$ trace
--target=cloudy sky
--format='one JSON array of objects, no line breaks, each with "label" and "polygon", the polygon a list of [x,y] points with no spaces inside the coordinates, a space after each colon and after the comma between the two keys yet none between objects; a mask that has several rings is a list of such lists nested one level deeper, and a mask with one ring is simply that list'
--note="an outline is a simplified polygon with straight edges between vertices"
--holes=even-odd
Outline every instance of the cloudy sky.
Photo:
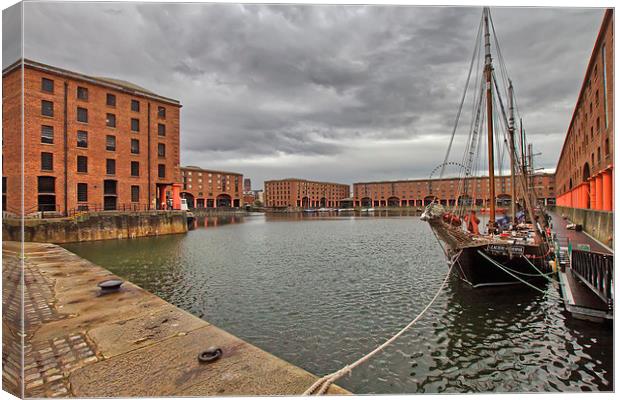
[{"label": "cloudy sky", "polygon": [[[181,100],[181,164],[239,171],[253,179],[253,186],[260,188],[264,179],[298,177],[347,183],[383,179],[426,178],[443,158],[465,81],[481,13],[481,8],[427,7],[194,4],[102,3],[34,3],[24,4],[24,53],[27,58],[88,74],[125,79],[163,95]],[[603,14],[603,9],[513,8],[493,8],[492,13],[502,52],[517,91],[519,106],[530,141],[542,155],[536,158],[537,167],[554,168]],[[9,39],[20,20],[4,12],[3,65],[9,65],[20,52]],[[465,130],[455,139],[455,154],[463,147]]]}]

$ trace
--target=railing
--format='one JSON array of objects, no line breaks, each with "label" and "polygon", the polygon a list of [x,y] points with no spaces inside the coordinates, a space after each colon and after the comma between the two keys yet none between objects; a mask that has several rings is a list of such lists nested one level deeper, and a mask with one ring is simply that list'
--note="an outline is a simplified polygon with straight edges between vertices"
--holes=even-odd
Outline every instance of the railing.
[{"label": "railing", "polygon": [[613,307],[613,287],[614,283],[613,274],[613,254],[608,254],[579,250],[572,250],[571,269],[574,275],[582,281],[587,286],[599,297],[608,304],[610,311]]},{"label": "railing", "polygon": [[114,208],[106,208],[103,203],[83,203],[74,208],[68,209],[66,213],[60,209],[60,205],[56,204],[49,204],[44,206],[49,210],[42,210],[39,205],[28,208],[23,211],[19,209],[9,208],[2,213],[3,218],[18,218],[22,215],[27,219],[58,218],[83,216],[90,213],[107,211],[114,212],[129,212],[154,211],[158,209],[148,204],[124,203],[116,204]]},{"label": "railing", "polygon": [[70,217],[76,216],[83,215],[94,212],[111,211],[135,212],[142,211],[150,211],[156,209],[148,204],[124,203],[116,204],[114,208],[106,208],[105,204],[99,203],[89,203],[87,204],[81,204],[77,207],[72,209],[67,210],[67,212],[65,216]]}]

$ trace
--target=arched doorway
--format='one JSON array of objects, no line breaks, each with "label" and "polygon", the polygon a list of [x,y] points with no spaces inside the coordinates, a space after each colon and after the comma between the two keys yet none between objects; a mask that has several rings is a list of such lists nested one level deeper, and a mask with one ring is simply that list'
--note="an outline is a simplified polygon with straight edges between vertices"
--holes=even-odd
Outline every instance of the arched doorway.
[{"label": "arched doorway", "polygon": [[[585,202],[584,206],[589,209],[591,207],[590,198],[590,188],[589,184],[585,184],[583,190],[587,191],[584,198]],[[590,168],[588,162],[584,163],[582,179],[584,183],[586,183],[590,177]]]},{"label": "arched doorway", "polygon": [[319,206],[322,208],[328,207],[327,206],[327,199],[324,197],[322,197],[319,202]]},{"label": "arched doorway", "polygon": [[216,203],[218,208],[222,207],[226,208],[227,207],[231,207],[231,198],[229,195],[225,194],[219,194],[216,199]]},{"label": "arched doorway", "polygon": [[192,209],[195,208],[195,200],[194,195],[188,192],[181,192],[180,194],[181,198],[185,198],[187,200],[187,204],[188,208]]},{"label": "arched doorway", "polygon": [[583,182],[586,182],[590,177],[590,168],[588,163],[587,161],[584,165],[583,170],[583,179],[582,177]]},{"label": "arched doorway", "polygon": [[399,207],[400,203],[400,199],[397,197],[389,197],[387,201],[387,206],[390,207]]},{"label": "arched doorway", "polygon": [[369,197],[365,197],[361,199],[361,206],[365,208],[369,208],[372,207],[372,201]]},{"label": "arched doorway", "polygon": [[305,209],[309,208],[310,204],[310,200],[309,197],[303,197],[301,201],[301,207]]}]

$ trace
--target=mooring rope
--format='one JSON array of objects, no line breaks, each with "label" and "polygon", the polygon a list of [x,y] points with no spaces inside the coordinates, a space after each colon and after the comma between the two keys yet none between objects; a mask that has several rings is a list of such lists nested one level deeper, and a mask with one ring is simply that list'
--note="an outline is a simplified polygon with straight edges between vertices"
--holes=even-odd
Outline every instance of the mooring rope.
[{"label": "mooring rope", "polygon": [[551,282],[555,281],[547,276],[549,275],[553,275],[554,273],[555,272],[551,272],[547,274],[546,274],[541,271],[526,257],[525,257],[522,255],[521,257],[525,259],[538,273],[539,274],[544,277]]},{"label": "mooring rope", "polygon": [[397,333],[382,344],[353,363],[348,365],[333,373],[323,376],[313,383],[302,395],[321,395],[325,393],[334,382],[346,374],[351,374],[353,369],[370,359],[373,356],[381,351],[393,342],[418,321],[426,312],[435,301],[444,287],[450,276],[454,262],[452,263],[441,285],[431,300],[419,314],[408,324]]},{"label": "mooring rope", "polygon": [[537,273],[527,273],[518,271],[510,268],[504,265],[504,268],[516,274],[524,276],[535,277],[542,276],[551,281],[553,281],[547,276],[553,274],[553,272],[551,272],[547,274],[541,273],[540,271]]},{"label": "mooring rope", "polygon": [[557,299],[561,299],[561,297],[552,293],[542,290],[539,288],[522,279],[516,275],[512,273],[504,267],[479,250],[477,252],[494,265],[513,277],[535,290],[543,294],[546,294]]}]

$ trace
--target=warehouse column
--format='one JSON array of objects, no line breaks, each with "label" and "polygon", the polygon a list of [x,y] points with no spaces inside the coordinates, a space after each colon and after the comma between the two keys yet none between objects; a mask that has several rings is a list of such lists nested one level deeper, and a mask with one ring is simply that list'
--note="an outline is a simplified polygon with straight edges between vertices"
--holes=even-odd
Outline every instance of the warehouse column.
[{"label": "warehouse column", "polygon": [[603,210],[603,181],[602,174],[600,173],[596,176],[595,180],[596,190],[596,209],[599,210]]},{"label": "warehouse column", "polygon": [[611,169],[606,169],[602,174],[603,198],[602,209],[606,211],[612,211],[613,207],[612,200],[613,186],[612,177],[612,173]]},{"label": "warehouse column", "polygon": [[596,207],[596,189],[595,178],[593,177],[589,179],[590,193],[590,209],[595,209]]},{"label": "warehouse column", "polygon": [[182,184],[176,183],[172,185],[172,193],[173,209],[178,210],[180,210],[181,207],[180,192]]}]

